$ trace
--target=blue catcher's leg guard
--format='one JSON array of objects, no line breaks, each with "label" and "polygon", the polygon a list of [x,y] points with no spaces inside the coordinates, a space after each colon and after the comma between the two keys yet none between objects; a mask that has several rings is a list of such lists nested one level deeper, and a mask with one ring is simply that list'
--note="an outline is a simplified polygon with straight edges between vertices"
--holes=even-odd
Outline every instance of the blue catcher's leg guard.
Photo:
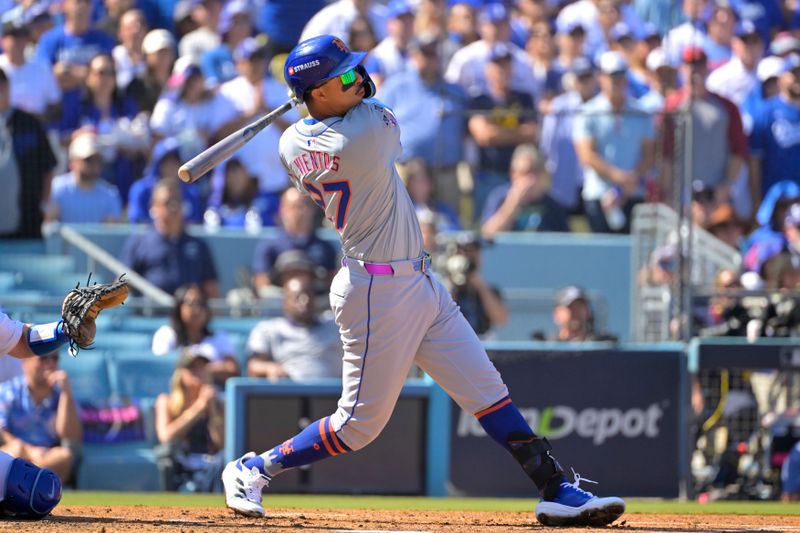
[{"label": "blue catcher's leg guard", "polygon": [[46,468],[41,468],[23,459],[17,458],[12,463],[6,482],[5,498],[0,504],[0,517],[23,519],[40,519],[48,515],[59,502],[62,494],[61,481],[54,472]]}]

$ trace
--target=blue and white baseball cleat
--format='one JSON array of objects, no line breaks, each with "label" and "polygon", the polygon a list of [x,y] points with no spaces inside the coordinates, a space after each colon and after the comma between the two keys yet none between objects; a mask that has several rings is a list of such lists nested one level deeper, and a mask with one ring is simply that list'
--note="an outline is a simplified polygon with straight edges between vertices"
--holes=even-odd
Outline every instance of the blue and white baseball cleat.
[{"label": "blue and white baseball cleat", "polygon": [[266,514],[262,504],[262,489],[269,484],[269,478],[259,472],[258,468],[249,469],[241,462],[255,456],[254,452],[250,452],[238,459],[227,464],[222,473],[222,479],[225,490],[227,508],[228,507],[240,514],[253,517],[262,517]]},{"label": "blue and white baseball cleat", "polygon": [[580,481],[595,482],[581,477],[573,471],[575,482],[571,484],[565,480],[561,482],[558,493],[552,501],[543,500],[538,503],[535,510],[537,520],[543,525],[557,527],[562,526],[585,526],[598,527],[608,525],[618,519],[625,511],[625,502],[619,497],[598,497],[589,492],[579,488]]}]

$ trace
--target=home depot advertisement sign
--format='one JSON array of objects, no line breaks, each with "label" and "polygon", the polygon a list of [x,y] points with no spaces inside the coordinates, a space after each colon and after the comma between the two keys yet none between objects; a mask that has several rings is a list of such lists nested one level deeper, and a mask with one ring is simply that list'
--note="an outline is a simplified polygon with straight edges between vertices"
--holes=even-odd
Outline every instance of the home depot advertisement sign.
[{"label": "home depot advertisement sign", "polygon": [[[674,497],[678,495],[680,475],[680,385],[683,355],[677,351],[608,351],[491,351],[490,356],[507,384],[513,401],[537,434],[548,438],[553,446],[553,453],[572,480],[571,468],[585,478],[597,481],[598,485],[583,483],[582,488],[605,495]],[[536,496],[535,488],[510,455],[487,436],[474,416],[455,407],[452,423],[451,482],[454,493],[473,495]]]}]

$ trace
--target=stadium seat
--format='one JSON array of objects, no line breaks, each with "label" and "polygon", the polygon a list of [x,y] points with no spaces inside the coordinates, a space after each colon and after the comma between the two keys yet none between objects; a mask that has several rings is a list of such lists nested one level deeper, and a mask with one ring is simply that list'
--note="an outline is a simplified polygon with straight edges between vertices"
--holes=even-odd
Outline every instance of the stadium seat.
[{"label": "stadium seat", "polygon": [[140,443],[125,443],[123,444],[84,444],[82,460],[79,467],[77,478],[77,485],[79,490],[145,491],[160,491],[160,479],[154,452],[148,444]]},{"label": "stadium seat", "polygon": [[14,290],[17,284],[17,276],[12,272],[0,271],[0,294],[6,294]]},{"label": "stadium seat", "polygon": [[122,331],[143,333],[147,334],[151,337],[160,327],[169,323],[169,318],[165,316],[155,316],[151,317],[139,316],[127,316],[114,322],[115,329]]},{"label": "stadium seat", "polygon": [[138,398],[154,398],[163,392],[168,392],[171,377],[175,368],[177,356],[154,356],[148,353],[137,357],[136,355],[129,352],[121,352],[111,357],[109,373],[111,381],[113,394],[119,397]]},{"label": "stadium seat", "polygon": [[101,399],[108,398],[111,394],[111,388],[106,353],[102,351],[82,350],[77,358],[70,356],[65,348],[60,351],[59,367],[67,372],[74,395],[77,400],[86,399]]},{"label": "stadium seat", "polygon": [[98,333],[95,339],[95,347],[99,349],[118,350],[126,350],[131,351],[136,350],[140,351],[144,355],[150,355],[151,351],[152,334],[137,332],[102,331],[98,328]]},{"label": "stadium seat", "polygon": [[3,251],[4,255],[21,254],[41,254],[45,253],[45,247],[44,242],[40,239],[27,239],[25,240],[5,240],[3,243]]}]

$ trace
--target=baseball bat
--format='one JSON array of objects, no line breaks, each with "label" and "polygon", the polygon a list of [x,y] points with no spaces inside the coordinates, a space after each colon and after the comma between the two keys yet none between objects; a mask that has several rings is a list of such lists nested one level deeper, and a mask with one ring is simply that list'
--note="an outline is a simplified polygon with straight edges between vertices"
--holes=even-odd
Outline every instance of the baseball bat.
[{"label": "baseball bat", "polygon": [[235,152],[276,119],[288,111],[298,103],[295,99],[291,99],[275,109],[246,126],[232,133],[226,137],[203,151],[184,164],[179,168],[178,175],[183,182],[193,183],[213,168],[226,160]]}]

